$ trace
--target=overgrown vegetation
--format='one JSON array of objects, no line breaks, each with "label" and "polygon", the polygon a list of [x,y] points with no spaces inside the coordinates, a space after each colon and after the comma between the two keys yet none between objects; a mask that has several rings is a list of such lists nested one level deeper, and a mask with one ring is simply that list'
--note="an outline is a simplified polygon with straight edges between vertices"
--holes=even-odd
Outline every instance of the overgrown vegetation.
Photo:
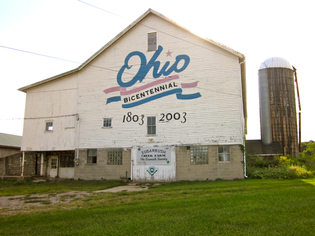
[{"label": "overgrown vegetation", "polygon": [[258,157],[252,157],[254,156],[247,157],[247,174],[249,178],[266,179],[272,178],[273,179],[300,179],[311,178],[315,177],[315,141],[311,141],[302,144],[302,151],[298,157],[286,156]]}]

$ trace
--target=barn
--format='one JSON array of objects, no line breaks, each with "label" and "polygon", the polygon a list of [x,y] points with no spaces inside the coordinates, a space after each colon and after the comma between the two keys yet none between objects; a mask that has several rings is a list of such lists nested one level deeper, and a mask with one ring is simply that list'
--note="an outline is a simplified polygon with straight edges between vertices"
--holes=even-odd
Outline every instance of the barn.
[{"label": "barn", "polygon": [[43,176],[52,177],[82,179],[130,179],[134,181],[170,181],[191,180],[244,179],[245,161],[244,144],[246,129],[246,88],[245,55],[210,39],[201,38],[158,12],[149,9],[125,29],[76,69],[55,76],[18,89],[26,94],[24,126],[21,148],[23,155],[30,153],[40,156]]}]

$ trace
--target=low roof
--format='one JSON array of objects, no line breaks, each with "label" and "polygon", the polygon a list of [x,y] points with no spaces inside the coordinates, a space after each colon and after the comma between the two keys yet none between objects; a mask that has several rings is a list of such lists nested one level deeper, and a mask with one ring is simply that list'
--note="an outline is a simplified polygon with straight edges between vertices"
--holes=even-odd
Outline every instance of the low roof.
[{"label": "low roof", "polygon": [[21,144],[22,136],[8,134],[0,133],[0,146],[9,147],[21,147]]}]

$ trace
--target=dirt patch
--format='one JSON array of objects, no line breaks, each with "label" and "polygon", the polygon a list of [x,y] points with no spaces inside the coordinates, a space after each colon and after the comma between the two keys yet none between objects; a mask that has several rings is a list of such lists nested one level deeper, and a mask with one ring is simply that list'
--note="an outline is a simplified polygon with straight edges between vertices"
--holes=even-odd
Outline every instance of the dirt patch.
[{"label": "dirt patch", "polygon": [[91,195],[90,193],[84,192],[79,192],[74,191],[70,192],[57,194],[36,194],[26,195],[8,196],[4,196],[0,197],[0,209],[9,208],[7,209],[15,210],[29,207],[34,206],[38,206],[51,205],[61,203],[67,203],[75,199],[83,198]]},{"label": "dirt patch", "polygon": [[139,191],[148,190],[148,185],[141,186],[134,184],[130,184],[126,186],[120,186],[104,190],[94,191],[94,193],[102,193],[109,192],[113,193],[123,191]]},{"label": "dirt patch", "polygon": [[0,210],[3,209],[16,210],[26,208],[33,206],[41,206],[59,204],[68,203],[74,200],[81,199],[90,196],[94,194],[112,192],[110,193],[114,193],[124,191],[141,191],[148,190],[148,185],[144,185],[140,186],[135,184],[128,184],[130,185],[115,187],[110,189],[94,191],[95,192],[91,193],[80,191],[73,191],[64,193],[54,194],[36,194],[24,195],[8,196],[4,196],[0,197]]}]

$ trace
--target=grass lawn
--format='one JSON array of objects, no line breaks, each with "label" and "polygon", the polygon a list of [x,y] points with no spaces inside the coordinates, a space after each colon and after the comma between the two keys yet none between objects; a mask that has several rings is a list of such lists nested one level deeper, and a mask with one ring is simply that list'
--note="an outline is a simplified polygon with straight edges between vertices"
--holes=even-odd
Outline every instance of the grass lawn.
[{"label": "grass lawn", "polygon": [[[83,199],[74,200],[70,203],[32,208],[22,211],[18,211],[13,215],[2,214],[0,209],[0,235],[138,235],[265,235],[315,235],[315,179],[307,180],[254,180],[220,181],[182,182],[167,183],[157,186],[152,186],[148,191],[136,192],[103,193],[95,194]],[[68,191],[73,188],[89,191],[97,190],[109,186],[124,184],[120,182],[100,181],[65,181],[63,186],[62,182],[42,183],[35,185],[31,182],[13,186],[0,180],[0,196],[9,195],[20,190],[25,194],[52,189],[54,191]]]}]

